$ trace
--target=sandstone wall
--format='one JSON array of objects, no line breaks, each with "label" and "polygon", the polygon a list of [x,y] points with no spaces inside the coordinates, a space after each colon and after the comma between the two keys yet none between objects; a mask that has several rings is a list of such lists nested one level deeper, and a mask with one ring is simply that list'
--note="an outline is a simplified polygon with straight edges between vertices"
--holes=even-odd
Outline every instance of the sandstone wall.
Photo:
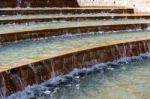
[{"label": "sandstone wall", "polygon": [[79,5],[82,6],[117,6],[128,7],[133,8],[138,12],[150,12],[150,7],[149,9],[150,5],[150,0],[78,0]]}]

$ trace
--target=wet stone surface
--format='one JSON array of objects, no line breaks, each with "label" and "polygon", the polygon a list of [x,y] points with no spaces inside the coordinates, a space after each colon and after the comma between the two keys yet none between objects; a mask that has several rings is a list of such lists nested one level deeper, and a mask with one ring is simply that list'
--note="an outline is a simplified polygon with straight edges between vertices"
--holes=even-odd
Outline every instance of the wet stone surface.
[{"label": "wet stone surface", "polygon": [[34,23],[36,22],[27,23],[17,24],[13,23],[15,24],[0,25],[0,34],[10,33],[20,31],[31,30],[35,30],[47,28],[53,29],[54,28],[64,28],[75,27],[90,26],[105,25],[123,24],[127,24],[142,23],[146,22],[149,23],[150,21],[149,19],[125,19],[127,20],[119,19],[121,20],[117,19],[119,20],[94,20],[96,21],[92,20],[86,20],[82,21],[84,20],[74,21],[61,21],[45,22],[38,22]]},{"label": "wet stone surface", "polygon": [[98,34],[80,35],[76,36],[68,35],[65,36],[47,38],[43,39],[39,39],[23,41],[11,43],[1,44],[0,47],[0,62],[1,66],[3,64],[10,63],[26,58],[24,59],[28,58],[37,60],[41,59],[40,55],[42,54],[53,53],[57,53],[57,51],[59,51],[67,49],[73,49],[83,47],[87,48],[87,45],[90,45],[98,43],[103,44],[107,44],[111,43],[110,41],[114,42],[117,41],[122,41],[130,39],[136,39],[144,37],[149,37],[150,33],[149,31],[140,31],[138,32],[124,32],[112,33],[100,34],[103,32],[98,33]]}]

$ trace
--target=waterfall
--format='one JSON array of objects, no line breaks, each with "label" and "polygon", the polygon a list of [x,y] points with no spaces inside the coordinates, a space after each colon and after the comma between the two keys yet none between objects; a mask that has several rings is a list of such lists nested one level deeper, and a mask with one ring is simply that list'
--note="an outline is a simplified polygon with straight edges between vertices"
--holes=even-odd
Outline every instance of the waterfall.
[{"label": "waterfall", "polygon": [[30,8],[31,6],[30,2],[28,1],[24,1],[25,6],[26,8]]},{"label": "waterfall", "polygon": [[20,7],[24,6],[22,7],[30,8],[31,6],[30,2],[28,1],[16,0],[16,7],[20,8]]},{"label": "waterfall", "polygon": [[4,76],[3,77],[2,73],[0,73],[0,98],[3,97],[7,96],[6,95],[6,86]]},{"label": "waterfall", "polygon": [[93,64],[104,63],[109,62],[120,59],[120,58],[127,57],[137,56],[141,54],[141,53],[145,53],[150,52],[150,40],[140,40],[142,41],[129,42],[117,44],[106,46],[98,47],[81,51],[76,52],[67,54],[62,56],[58,56],[54,58],[52,58],[45,60],[36,62],[29,65],[22,66],[18,68],[10,70],[11,71],[6,71],[0,74],[0,96],[6,96],[11,94],[17,91],[21,90],[30,85],[37,84],[41,83],[48,79],[57,77],[58,76],[66,74],[70,72],[76,68],[80,69],[83,68],[89,67],[95,65]]},{"label": "waterfall", "polygon": [[17,7],[21,7],[21,5],[22,1],[20,0],[16,0],[16,5]]}]

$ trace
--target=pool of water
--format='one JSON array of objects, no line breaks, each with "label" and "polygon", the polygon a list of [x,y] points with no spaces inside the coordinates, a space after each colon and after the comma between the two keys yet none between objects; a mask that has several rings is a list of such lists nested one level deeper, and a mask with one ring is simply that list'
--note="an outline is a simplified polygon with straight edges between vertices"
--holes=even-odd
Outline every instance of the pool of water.
[{"label": "pool of water", "polygon": [[45,22],[36,22],[36,23],[34,22],[30,23],[14,24],[0,25],[0,31],[1,29],[0,33],[11,32],[15,31],[22,30],[24,31],[28,29],[31,30],[37,29],[48,28],[54,28],[59,27],[57,28],[63,27],[61,28],[66,27],[77,27],[86,26],[105,25],[120,24],[130,24],[139,23],[148,22],[146,23],[150,22],[150,20],[148,19],[127,19],[125,20],[122,19],[118,20],[93,20],[95,21],[91,20],[82,20],[78,21],[80,20],[76,21],[61,21]]},{"label": "pool of water", "polygon": [[0,44],[0,64],[3,65],[20,60],[20,59],[29,58],[37,59],[41,54],[53,53],[57,53],[57,51],[59,51],[67,49],[71,50],[72,49],[84,47],[86,48],[88,46],[95,44],[103,44],[117,41],[119,42],[124,41],[130,39],[136,39],[144,37],[149,37],[150,35],[150,31],[136,31],[134,32],[129,32],[107,33],[101,34],[102,32],[95,34],[88,34],[72,36],[73,35],[66,35],[57,37],[53,37],[42,39],[29,40],[17,42],[12,43]]},{"label": "pool of water", "polygon": [[145,55],[139,56],[140,57],[125,58],[118,61],[115,61],[111,63],[103,64],[104,65],[96,64],[101,66],[106,65],[105,67],[100,69],[101,70],[91,72],[90,74],[88,73],[83,76],[75,75],[71,81],[65,84],[60,84],[56,86],[55,87],[48,83],[44,85],[44,84],[34,86],[26,88],[24,91],[16,93],[6,99],[149,99],[150,97],[150,54],[145,57]]}]

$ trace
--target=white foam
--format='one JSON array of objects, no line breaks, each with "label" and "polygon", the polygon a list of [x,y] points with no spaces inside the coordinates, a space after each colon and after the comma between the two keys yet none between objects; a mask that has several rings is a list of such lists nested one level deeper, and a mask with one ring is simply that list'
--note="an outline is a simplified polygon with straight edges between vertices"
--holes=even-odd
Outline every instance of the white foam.
[{"label": "white foam", "polygon": [[[79,74],[82,73],[86,73],[84,74],[88,73],[97,71],[97,70],[101,71],[104,69],[102,68],[107,68],[109,70],[114,70],[113,66],[112,68],[111,65],[112,64],[120,65],[118,64],[123,63],[127,64],[129,62],[134,60],[135,61],[139,61],[146,57],[150,59],[150,53],[145,53],[143,54],[138,55],[140,56],[126,57],[122,58],[118,60],[114,60],[113,62],[103,63],[97,64],[89,68],[84,68],[80,69],[74,68],[69,74],[63,75],[58,76],[48,80],[45,82],[41,84],[37,85],[30,86],[26,87],[24,91],[20,91],[6,98],[3,99],[29,99],[29,97],[34,97],[35,94],[33,93],[37,93],[41,94],[43,93],[47,95],[47,94],[51,94],[55,92],[53,92],[49,91],[47,86],[52,85],[52,86],[56,86],[56,85],[60,84],[66,80],[67,80],[68,77],[71,78],[79,79],[80,78]],[[122,67],[123,70],[126,70],[126,67]],[[79,85],[77,85],[77,88],[81,86]],[[55,90],[56,91],[58,88],[55,89]]]}]

